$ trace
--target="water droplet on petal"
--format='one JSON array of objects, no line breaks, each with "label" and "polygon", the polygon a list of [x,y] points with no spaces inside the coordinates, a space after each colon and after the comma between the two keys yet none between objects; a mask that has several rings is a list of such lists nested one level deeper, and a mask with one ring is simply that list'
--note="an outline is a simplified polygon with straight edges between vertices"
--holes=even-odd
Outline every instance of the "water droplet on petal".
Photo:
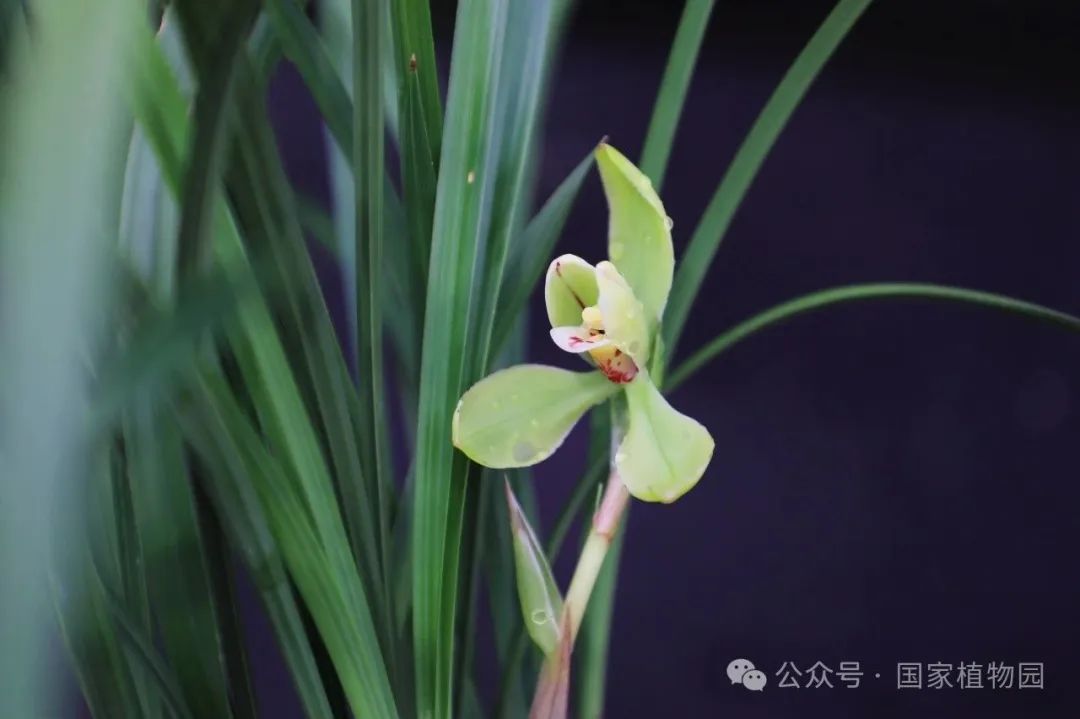
[{"label": "water droplet on petal", "polygon": [[673,229],[674,223],[672,218],[668,216],[666,217],[665,218],[665,224],[667,228],[669,231]]},{"label": "water droplet on petal", "polygon": [[542,609],[534,610],[530,615],[530,620],[535,624],[542,625],[548,622],[550,618],[548,612]]},{"label": "water droplet on petal", "polygon": [[512,455],[514,460],[520,462],[528,462],[535,458],[537,451],[536,447],[529,441],[519,441],[513,446]]},{"label": "water droplet on petal", "polygon": [[627,457],[626,452],[620,451],[615,454],[614,460],[616,464],[620,464],[626,461]]},{"label": "water droplet on petal", "polygon": [[614,242],[610,244],[609,250],[610,258],[614,261],[618,261],[622,257],[623,253],[623,247],[622,243],[618,242]]}]

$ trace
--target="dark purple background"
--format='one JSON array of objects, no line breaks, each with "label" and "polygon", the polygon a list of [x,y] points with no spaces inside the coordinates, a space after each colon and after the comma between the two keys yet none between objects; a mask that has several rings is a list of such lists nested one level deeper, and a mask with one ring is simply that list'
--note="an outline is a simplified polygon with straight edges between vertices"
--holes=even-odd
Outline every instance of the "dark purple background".
[{"label": "dark purple background", "polygon": [[[608,717],[838,717],[1066,717],[1080,710],[1076,568],[1080,417],[1080,336],[1021,319],[963,306],[893,301],[830,309],[750,339],[719,359],[672,399],[677,407],[707,424],[717,441],[715,458],[700,486],[674,506],[634,506],[617,602],[609,678]],[[687,331],[682,354],[756,311],[805,292],[838,284],[887,280],[931,281],[1002,292],[1080,314],[1080,145],[1075,68],[1080,14],[1066,2],[906,2],[879,0],[827,67],[769,158],[719,252]],[[682,123],[663,193],[680,251],[743,135],[780,76],[832,3],[720,1]],[[584,0],[553,89],[538,188],[544,197],[603,134],[630,156],[638,154],[680,4]],[[896,691],[896,662],[1045,662],[1046,690]],[[273,88],[272,107],[295,180],[306,191],[327,195],[316,111],[288,69]],[[560,248],[596,261],[604,254],[607,212],[595,177],[578,203]],[[867,674],[860,689],[778,689],[775,672],[785,660],[804,668],[819,659],[836,669],[840,661],[860,661]],[[299,714],[265,626],[252,637],[266,716]],[[549,524],[577,477],[583,446],[579,438],[537,473],[544,517]],[[762,695],[729,684],[724,669],[736,657],[750,658],[771,678]],[[572,366],[537,329],[530,352],[537,359]],[[537,328],[545,327],[539,296],[533,309]]]}]

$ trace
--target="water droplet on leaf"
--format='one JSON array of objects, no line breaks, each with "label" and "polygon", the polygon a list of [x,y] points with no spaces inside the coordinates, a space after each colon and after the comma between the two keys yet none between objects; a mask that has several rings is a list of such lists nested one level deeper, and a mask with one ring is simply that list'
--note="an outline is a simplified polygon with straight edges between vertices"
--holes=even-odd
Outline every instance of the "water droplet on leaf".
[{"label": "water droplet on leaf", "polygon": [[530,619],[534,624],[543,625],[549,621],[549,616],[546,610],[540,609],[538,610],[534,610],[530,615]]},{"label": "water droplet on leaf", "polygon": [[519,441],[514,445],[512,453],[514,460],[520,462],[529,462],[537,455],[537,449],[530,441]]},{"label": "water droplet on leaf", "polygon": [[669,231],[673,229],[674,223],[672,218],[668,216],[669,217],[665,217],[665,224],[667,228]]}]

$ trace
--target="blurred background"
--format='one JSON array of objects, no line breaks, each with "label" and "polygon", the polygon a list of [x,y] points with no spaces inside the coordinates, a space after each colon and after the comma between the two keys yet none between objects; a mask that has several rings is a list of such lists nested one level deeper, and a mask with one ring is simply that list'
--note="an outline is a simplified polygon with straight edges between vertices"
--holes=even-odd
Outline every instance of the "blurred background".
[{"label": "blurred background", "polygon": [[[964,306],[888,301],[832,308],[753,337],[722,356],[673,397],[674,406],[706,423],[718,443],[711,469],[697,488],[675,506],[634,505],[616,602],[608,690],[608,717],[1062,717],[1078,715],[1080,577],[1074,560],[1080,540],[1080,338],[1053,327]],[[1080,314],[1080,90],[1076,83],[1080,7],[1077,3],[1023,0],[877,0],[841,47],[781,137],[727,235],[688,327],[681,357],[742,318],[797,295],[838,284],[890,280],[936,282],[995,291]],[[786,68],[833,3],[826,0],[723,0],[717,4],[662,193],[680,251],[751,122]],[[544,198],[603,135],[632,158],[637,156],[682,3],[623,0],[581,0],[552,90],[537,192]],[[290,174],[300,189],[328,203],[326,156],[317,111],[292,68],[284,67],[271,88],[271,107]],[[896,690],[896,663],[1044,663],[1044,689],[961,689],[923,690]],[[248,598],[255,677],[267,716],[301,715],[257,600]],[[595,176],[579,200],[559,249],[598,261],[606,248],[606,208]],[[535,471],[543,517],[549,525],[584,466],[585,438],[578,432],[569,448]],[[780,688],[777,672],[785,661],[805,670],[819,661],[837,671],[841,662],[859,662],[864,674],[860,688]],[[541,298],[535,297],[530,357],[570,367],[569,360],[548,343]],[[735,658],[748,658],[769,677],[761,694],[730,683],[724,669]],[[435,13],[445,73],[453,2]],[[491,655],[481,655],[482,694],[491,697],[499,675]],[[332,302],[341,291],[332,265],[324,255],[321,269]],[[559,564],[563,583],[572,567]]]}]

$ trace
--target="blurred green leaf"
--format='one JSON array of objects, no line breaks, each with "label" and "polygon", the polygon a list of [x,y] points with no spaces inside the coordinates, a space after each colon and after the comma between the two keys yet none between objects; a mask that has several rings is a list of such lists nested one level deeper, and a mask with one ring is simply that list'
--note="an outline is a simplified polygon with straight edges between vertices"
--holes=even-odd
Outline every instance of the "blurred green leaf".
[{"label": "blurred green leaf", "polygon": [[[286,463],[286,477],[295,494],[296,507],[305,507],[314,532],[321,549],[306,560],[324,564],[319,567],[304,567],[303,595],[333,656],[353,709],[359,713],[393,717],[395,713],[384,666],[375,641],[360,640],[351,651],[340,639],[357,631],[373,638],[374,633],[367,604],[346,539],[330,479],[319,444],[269,311],[263,302],[254,299],[241,307],[240,320],[229,334],[265,432]],[[158,157],[170,187],[176,188],[178,166],[169,162],[183,145],[187,133],[181,96],[176,81],[153,42],[146,38],[139,46],[138,64],[143,70],[136,79],[132,98],[137,114]],[[243,267],[247,262],[235,222],[223,205],[215,217],[217,258],[227,268]],[[319,599],[330,577],[337,577],[345,596],[336,606]],[[288,507],[275,506],[277,519],[294,521]],[[297,571],[299,556],[288,547],[290,571]],[[348,619],[338,616],[347,605]]]},{"label": "blurred green leaf", "polygon": [[[118,604],[115,599],[103,593],[101,600],[105,607],[110,618],[115,624],[120,642],[124,647],[131,660],[132,665],[138,667],[141,673],[152,679],[158,695],[173,716],[179,719],[193,719],[193,715],[187,705],[174,675],[154,646],[151,635],[147,633],[146,629],[132,622],[125,609]],[[96,713],[95,716],[110,716]]]},{"label": "blurred green leaf", "polygon": [[285,55],[297,68],[320,109],[332,135],[345,155],[351,155],[353,131],[351,120],[352,114],[352,103],[339,74],[322,39],[296,0],[264,0],[268,15]]},{"label": "blurred green leaf", "polygon": [[224,664],[225,648],[218,633],[220,608],[215,601],[211,563],[222,558],[210,558],[205,549],[199,514],[180,438],[174,425],[168,422],[151,401],[141,399],[136,402],[125,425],[125,441],[135,522],[143,547],[147,586],[166,654],[176,670],[178,681],[187,702],[198,716],[230,716],[227,675]]},{"label": "blurred green leaf", "polygon": [[[178,374],[187,368],[208,336],[224,327],[245,299],[258,291],[253,277],[237,278],[223,271],[215,270],[193,280],[181,287],[180,298],[174,307],[166,308],[154,303],[148,288],[138,286],[133,300],[150,306],[132,309],[142,311],[122,352],[103,367],[97,386],[94,415],[96,428],[103,429],[111,425],[120,411],[138,396],[161,397]],[[139,278],[131,277],[130,282],[139,286]]]},{"label": "blurred green leaf", "polygon": [[[95,371],[110,300],[109,248],[115,236],[124,143],[130,123],[118,101],[129,68],[125,62],[135,18],[121,2],[74,0],[61,3],[35,3],[32,30],[0,50],[7,55],[0,90],[0,250],[0,479],[0,564],[4,569],[0,600],[4,637],[0,650],[0,717],[57,716],[63,709],[47,647],[53,626],[46,573],[50,563],[48,547],[79,550],[85,541],[76,531],[77,483],[93,471],[89,456],[98,449],[87,425],[91,377]],[[99,606],[90,607],[68,634],[74,652],[93,673],[82,673],[86,693],[93,697],[120,696],[106,687],[116,655],[114,637],[103,621]],[[75,593],[59,600],[61,611],[86,598],[82,577],[59,576],[56,585],[75,584]],[[137,705],[107,703],[101,714],[138,712]]]},{"label": "blurred green leaf", "polygon": [[266,513],[254,489],[258,477],[249,474],[246,460],[230,440],[229,428],[223,416],[212,411],[214,405],[204,402],[190,402],[177,416],[187,437],[204,462],[204,485],[235,547],[247,566],[270,619],[307,715],[314,718],[330,718],[332,714],[300,613],[296,606],[280,552],[272,535]]}]

